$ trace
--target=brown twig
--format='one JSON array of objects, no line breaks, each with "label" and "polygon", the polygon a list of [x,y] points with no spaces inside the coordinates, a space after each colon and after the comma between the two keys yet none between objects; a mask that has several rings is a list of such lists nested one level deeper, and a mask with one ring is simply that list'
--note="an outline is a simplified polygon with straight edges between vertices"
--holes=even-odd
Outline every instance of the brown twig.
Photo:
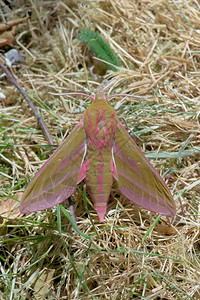
[{"label": "brown twig", "polygon": [[[40,125],[40,126],[44,133],[50,145],[53,145],[53,142],[51,137],[44,122],[39,113],[34,105],[32,101],[28,96],[23,88],[21,87],[12,74],[0,60],[0,66],[3,70],[7,76],[10,82],[14,84],[19,91],[24,97],[30,106],[36,118]],[[69,208],[70,214],[75,224],[77,224],[74,209],[73,204],[70,197],[68,198]],[[75,231],[77,234],[76,230]]]},{"label": "brown twig", "polygon": [[28,18],[29,20],[29,16],[22,18],[14,20],[12,20],[6,23],[7,24],[2,24],[1,22],[0,27],[0,32],[5,32],[3,31],[9,30],[13,27],[14,27],[23,22],[27,20]]},{"label": "brown twig", "polygon": [[32,101],[28,96],[23,88],[21,87],[12,74],[2,62],[0,60],[0,66],[7,76],[10,82],[16,86],[16,87],[23,96],[30,106],[37,120],[47,139],[49,144],[52,145],[53,145],[53,141],[44,122],[35,106]]}]

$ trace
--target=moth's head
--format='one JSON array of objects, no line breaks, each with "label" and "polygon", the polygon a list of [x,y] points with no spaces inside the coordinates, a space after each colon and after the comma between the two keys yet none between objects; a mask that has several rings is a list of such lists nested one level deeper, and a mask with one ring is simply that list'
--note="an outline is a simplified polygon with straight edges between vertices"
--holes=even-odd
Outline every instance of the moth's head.
[{"label": "moth's head", "polygon": [[103,92],[97,92],[95,96],[94,97],[94,101],[102,101],[102,100],[106,101],[106,98]]}]

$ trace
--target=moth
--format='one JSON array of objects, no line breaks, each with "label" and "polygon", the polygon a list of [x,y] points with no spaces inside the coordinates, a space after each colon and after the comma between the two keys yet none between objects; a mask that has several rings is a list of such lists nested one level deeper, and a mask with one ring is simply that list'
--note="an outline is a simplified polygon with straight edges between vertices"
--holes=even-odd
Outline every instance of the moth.
[{"label": "moth", "polygon": [[88,191],[94,204],[94,207],[101,223],[104,219],[114,177],[118,182],[120,192],[133,203],[153,212],[168,216],[173,217],[175,213],[175,202],[164,181],[148,160],[142,153],[118,119],[115,110],[108,103],[105,96],[101,93],[97,93],[94,97],[92,104],[86,109],[81,120],[65,140],[61,144],[40,169],[29,183],[23,195],[20,205],[20,209],[23,214],[46,209],[58,204],[68,198],[75,192],[77,184],[83,180],[85,180]]}]

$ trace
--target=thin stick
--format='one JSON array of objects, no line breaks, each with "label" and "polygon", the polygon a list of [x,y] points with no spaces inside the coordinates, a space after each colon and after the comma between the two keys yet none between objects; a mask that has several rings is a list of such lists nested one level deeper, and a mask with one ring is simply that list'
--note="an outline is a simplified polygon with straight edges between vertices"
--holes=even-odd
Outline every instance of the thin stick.
[{"label": "thin stick", "polygon": [[[50,145],[53,145],[53,141],[44,122],[35,106],[32,101],[28,96],[25,91],[18,83],[12,74],[0,60],[0,66],[3,70],[7,76],[10,82],[16,86],[16,87],[23,96],[30,106],[36,118],[40,125],[40,126],[44,133]],[[76,225],[76,219],[73,204],[70,197],[68,199],[70,214],[72,218]]]},{"label": "thin stick", "polygon": [[37,120],[47,139],[49,144],[52,145],[53,145],[53,141],[49,133],[45,124],[38,111],[34,105],[32,101],[28,96],[23,88],[21,87],[12,74],[5,66],[0,60],[0,66],[7,76],[7,77],[11,83],[15,85],[15,86],[23,96],[30,106]]}]

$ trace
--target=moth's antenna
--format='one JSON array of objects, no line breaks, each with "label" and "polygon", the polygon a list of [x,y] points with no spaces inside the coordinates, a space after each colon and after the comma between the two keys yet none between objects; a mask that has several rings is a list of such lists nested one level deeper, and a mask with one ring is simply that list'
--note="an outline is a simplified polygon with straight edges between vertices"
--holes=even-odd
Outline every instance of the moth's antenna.
[{"label": "moth's antenna", "polygon": [[58,93],[48,92],[49,94],[56,95],[64,96],[67,95],[80,95],[88,97],[92,99],[93,99],[95,98],[90,95],[82,93],[70,92],[72,93]]},{"label": "moth's antenna", "polygon": [[141,98],[144,99],[150,98],[150,96],[141,96],[126,94],[113,94],[115,95],[111,95],[106,98],[119,97],[117,96],[126,97],[131,97],[139,99]]}]

